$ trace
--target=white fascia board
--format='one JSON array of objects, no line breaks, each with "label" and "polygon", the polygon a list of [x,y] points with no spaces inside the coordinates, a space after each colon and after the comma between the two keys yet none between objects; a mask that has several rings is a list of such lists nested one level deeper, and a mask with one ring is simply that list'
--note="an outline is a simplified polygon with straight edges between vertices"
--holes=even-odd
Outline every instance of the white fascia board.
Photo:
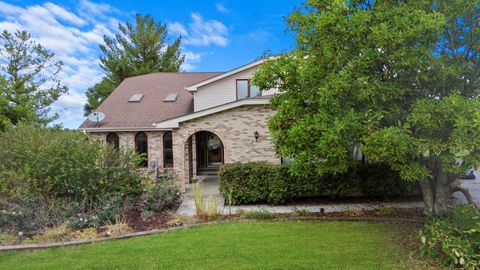
[{"label": "white fascia board", "polygon": [[266,61],[273,59],[275,58],[273,56],[272,58],[266,59],[262,59],[243,66],[237,68],[227,72],[221,74],[206,80],[197,83],[189,86],[185,87],[186,90],[190,92],[194,92],[198,90],[198,88],[220,80],[226,78],[235,74],[254,67],[259,65]]},{"label": "white fascia board", "polygon": [[249,105],[262,105],[269,104],[269,99],[244,99],[246,100],[237,101],[218,106],[210,108],[190,114],[171,119],[156,123],[156,128],[161,129],[167,129],[178,128],[180,123],[212,114],[231,109],[242,106]]},{"label": "white fascia board", "polygon": [[[143,131],[161,131],[166,130],[164,131],[168,131],[171,129],[159,129],[154,126],[149,128],[145,127],[109,127],[101,128],[103,127],[93,128],[81,128],[77,129],[80,131],[89,132],[95,133],[93,132],[125,132],[134,131],[138,132]],[[156,123],[152,124],[155,125],[155,124]]]}]

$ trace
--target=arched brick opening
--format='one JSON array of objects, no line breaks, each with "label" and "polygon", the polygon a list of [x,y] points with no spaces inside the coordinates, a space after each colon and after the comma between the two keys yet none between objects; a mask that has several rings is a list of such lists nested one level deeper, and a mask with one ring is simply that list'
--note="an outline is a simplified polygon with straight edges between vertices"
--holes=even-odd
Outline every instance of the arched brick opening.
[{"label": "arched brick opening", "polygon": [[207,176],[218,175],[218,171],[221,165],[225,163],[225,144],[221,137],[216,133],[209,130],[197,130],[187,137],[187,138],[184,142],[184,175],[188,176],[185,183],[190,183],[192,179],[202,176]]}]

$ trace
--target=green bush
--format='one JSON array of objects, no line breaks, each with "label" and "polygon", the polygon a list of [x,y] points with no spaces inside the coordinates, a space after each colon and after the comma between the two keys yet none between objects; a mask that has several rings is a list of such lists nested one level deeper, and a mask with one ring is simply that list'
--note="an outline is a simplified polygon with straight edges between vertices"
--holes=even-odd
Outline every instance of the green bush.
[{"label": "green bush", "polygon": [[229,203],[234,204],[245,204],[259,202],[281,203],[285,201],[288,192],[287,187],[278,165],[262,162],[253,162],[244,164],[238,163],[222,165],[220,172],[220,189],[223,194],[228,194]]},{"label": "green bush", "polygon": [[381,197],[408,195],[417,189],[416,183],[407,182],[400,179],[399,175],[384,164],[373,164],[359,165],[342,174],[317,176],[297,176],[290,173],[289,167],[262,162],[251,162],[249,163],[237,163],[223,165],[220,171],[220,190],[225,196],[227,203],[232,205],[258,203],[262,202],[278,204],[283,203],[289,199],[304,196],[324,196],[335,198],[361,195],[371,197]]},{"label": "green bush", "polygon": [[431,257],[437,257],[444,261],[446,265],[455,266],[464,269],[480,269],[480,213],[473,205],[459,205],[442,216],[430,216],[428,222],[420,233],[420,238],[422,243],[421,248],[421,252],[425,255]]},{"label": "green bush", "polygon": [[0,231],[35,231],[49,227],[53,227],[68,221],[73,228],[81,228],[101,225],[115,220],[122,212],[124,203],[137,201],[142,193],[144,174],[137,168],[138,158],[133,151],[125,150],[116,150],[112,147],[97,141],[88,139],[83,133],[19,125],[4,132],[0,133],[0,211]]},{"label": "green bush", "polygon": [[14,198],[21,193],[59,198],[67,198],[88,204],[94,203],[101,199],[109,196],[113,193],[124,193],[127,197],[141,192],[141,181],[143,177],[137,169],[138,157],[131,151],[118,151],[109,146],[99,142],[88,140],[81,132],[65,131],[50,129],[18,126],[0,134],[0,177],[3,181],[0,190],[0,197]]},{"label": "green bush", "polygon": [[145,191],[142,196],[142,203],[144,211],[150,212],[150,211],[158,213],[166,210],[171,209],[177,206],[181,203],[181,195],[180,188],[177,183],[176,179],[172,176],[168,176],[167,178],[155,181],[150,181],[146,184]]}]

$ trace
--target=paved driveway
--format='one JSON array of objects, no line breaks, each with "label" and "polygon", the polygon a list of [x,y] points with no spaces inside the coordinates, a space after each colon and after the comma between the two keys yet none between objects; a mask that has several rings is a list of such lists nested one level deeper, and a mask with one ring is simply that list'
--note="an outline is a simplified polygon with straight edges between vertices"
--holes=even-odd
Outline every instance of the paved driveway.
[{"label": "paved driveway", "polygon": [[[476,179],[474,180],[463,180],[462,185],[464,187],[468,188],[471,194],[476,205],[480,207],[480,171],[475,171]],[[462,193],[458,192],[457,191],[454,195],[454,202],[455,204],[462,203],[466,203],[465,197],[464,197]]]}]

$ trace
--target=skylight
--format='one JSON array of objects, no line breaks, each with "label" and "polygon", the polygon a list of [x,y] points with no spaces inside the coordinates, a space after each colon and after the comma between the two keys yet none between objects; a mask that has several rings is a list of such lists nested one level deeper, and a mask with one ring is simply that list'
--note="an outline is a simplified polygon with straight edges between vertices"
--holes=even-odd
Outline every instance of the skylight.
[{"label": "skylight", "polygon": [[142,94],[135,94],[133,95],[132,95],[130,99],[127,101],[132,102],[140,102],[142,99],[144,95]]},{"label": "skylight", "polygon": [[165,97],[164,102],[175,102],[177,98],[178,94],[176,93],[170,93]]}]

